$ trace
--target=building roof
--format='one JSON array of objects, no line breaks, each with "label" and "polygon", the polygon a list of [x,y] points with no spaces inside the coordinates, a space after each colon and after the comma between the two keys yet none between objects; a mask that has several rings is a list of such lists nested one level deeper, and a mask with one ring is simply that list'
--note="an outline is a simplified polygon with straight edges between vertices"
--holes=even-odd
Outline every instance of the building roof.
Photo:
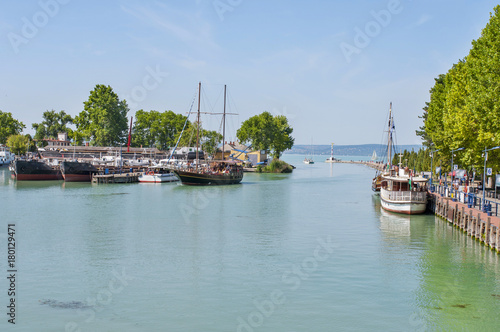
[{"label": "building roof", "polygon": [[225,142],[225,144],[220,146],[219,148],[222,152],[222,148],[224,147],[224,150],[227,151],[234,150],[242,152],[248,152],[250,151],[248,146],[246,146],[238,142]]}]

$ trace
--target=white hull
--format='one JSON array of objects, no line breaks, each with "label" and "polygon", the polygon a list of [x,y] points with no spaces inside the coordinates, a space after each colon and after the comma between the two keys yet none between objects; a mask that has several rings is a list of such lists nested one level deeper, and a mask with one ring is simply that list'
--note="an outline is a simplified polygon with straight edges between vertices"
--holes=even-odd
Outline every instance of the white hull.
[{"label": "white hull", "polygon": [[10,151],[2,150],[4,151],[0,151],[0,166],[7,165],[8,165],[15,160],[15,156],[14,154],[9,152]]},{"label": "white hull", "polygon": [[388,191],[382,188],[380,191],[381,204],[382,208],[388,211],[405,214],[421,214],[426,211],[427,203],[426,192],[416,192],[410,191],[392,192]]},{"label": "white hull", "polygon": [[175,175],[174,173],[166,173],[164,174],[156,173],[154,174],[143,174],[138,178],[139,182],[148,183],[157,183],[170,182],[174,182],[179,180]]}]

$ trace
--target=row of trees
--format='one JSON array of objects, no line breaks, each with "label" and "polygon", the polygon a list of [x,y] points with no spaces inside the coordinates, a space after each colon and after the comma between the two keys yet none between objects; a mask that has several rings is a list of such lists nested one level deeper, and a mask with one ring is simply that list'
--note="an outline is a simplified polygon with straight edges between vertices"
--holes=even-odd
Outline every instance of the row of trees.
[{"label": "row of trees", "polygon": [[[500,10],[500,6],[495,6],[493,14],[490,14],[490,21],[482,31],[481,37],[472,42],[472,47],[468,55],[456,64],[445,74],[439,75],[430,91],[430,102],[426,103],[422,118],[425,124],[416,132],[423,140],[425,146],[434,150],[440,150],[440,155],[445,156],[442,161],[449,166],[452,150],[464,148],[464,150],[456,153],[454,159],[462,168],[482,170],[484,161],[483,150],[500,145]],[[488,166],[500,170],[500,151],[492,151],[489,155]]]},{"label": "row of trees", "polygon": [[[58,132],[67,132],[69,137],[80,145],[85,139],[95,146],[114,146],[126,143],[128,134],[128,124],[127,115],[129,109],[125,100],[120,100],[118,96],[110,86],[97,85],[90,93],[88,101],[84,102],[84,110],[73,118],[63,110],[58,112],[54,110],[44,112],[42,123],[32,123],[32,128],[36,131],[34,139],[42,144],[44,138],[57,137]],[[135,120],[133,125],[131,145],[137,147],[155,147],[161,150],[166,150],[174,146],[180,136],[185,123],[186,127],[179,143],[182,146],[196,146],[197,129],[198,124],[187,121],[187,117],[170,111],[160,112],[154,110],[148,111],[140,110],[135,113]],[[293,130],[284,116],[272,116],[268,111],[253,117],[244,122],[238,131],[237,136],[242,144],[249,143],[256,149],[272,151],[273,155],[277,158],[287,149],[292,148],[294,140],[291,136]],[[23,123],[13,119],[11,113],[4,113],[0,111],[0,143],[5,144],[8,138],[13,135],[19,135],[25,127]],[[218,145],[222,139],[222,135],[214,131],[210,131],[200,127],[199,143],[202,149],[211,156],[215,153]],[[17,137],[15,146],[28,144],[21,138]],[[71,123],[75,126],[75,130],[70,128]],[[32,137],[26,136],[26,140],[30,141]],[[9,146],[14,146],[12,141]]]}]

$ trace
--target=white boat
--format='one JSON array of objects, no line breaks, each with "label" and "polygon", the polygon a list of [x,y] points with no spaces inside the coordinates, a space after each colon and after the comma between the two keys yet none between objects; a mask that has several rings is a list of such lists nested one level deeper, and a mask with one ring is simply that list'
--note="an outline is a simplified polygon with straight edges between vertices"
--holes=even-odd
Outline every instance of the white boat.
[{"label": "white boat", "polygon": [[336,160],[333,156],[333,147],[334,143],[331,143],[331,156],[324,161],[327,163],[332,163],[336,161]]},{"label": "white boat", "polygon": [[382,175],[382,179],[380,191],[381,204],[382,208],[388,211],[406,214],[421,214],[426,211],[427,203],[427,183],[428,179],[421,177],[413,177],[410,172],[409,174],[407,169],[397,169],[390,171],[390,175]]},{"label": "white boat", "polygon": [[175,174],[171,172],[163,173],[156,172],[152,171],[147,171],[142,174],[138,177],[139,182],[146,183],[157,183],[170,182],[174,182],[179,180]]},{"label": "white boat", "polygon": [[312,153],[310,158],[306,157],[308,156],[306,154],[304,161],[302,161],[306,164],[314,164],[314,162],[313,158],[314,152],[313,147],[311,142],[311,149]]},{"label": "white boat", "polygon": [[427,201],[427,179],[418,176],[414,176],[408,168],[402,168],[400,161],[400,166],[393,168],[391,164],[392,154],[392,145],[394,125],[392,114],[392,103],[391,103],[389,115],[388,144],[388,153],[387,157],[388,163],[388,171],[380,176],[381,180],[380,185],[380,195],[382,208],[388,211],[406,214],[421,214],[426,211]]},{"label": "white boat", "polygon": [[8,165],[13,161],[15,160],[15,154],[10,152],[9,148],[5,147],[0,147],[0,166],[4,165]]},{"label": "white boat", "polygon": [[136,158],[136,154],[134,152],[134,157],[131,159],[125,159],[124,163],[128,166],[150,166],[151,162],[151,160],[147,158]]}]

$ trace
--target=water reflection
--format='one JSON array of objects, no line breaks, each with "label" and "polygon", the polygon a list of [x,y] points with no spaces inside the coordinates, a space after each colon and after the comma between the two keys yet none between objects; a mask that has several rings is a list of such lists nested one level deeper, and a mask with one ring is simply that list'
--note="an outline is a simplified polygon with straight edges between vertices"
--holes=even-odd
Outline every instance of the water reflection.
[{"label": "water reflection", "polygon": [[421,256],[418,266],[422,276],[420,285],[415,294],[423,324],[427,329],[462,330],[491,330],[493,322],[489,316],[491,312],[497,312],[500,308],[499,284],[498,279],[500,272],[498,255],[481,244],[439,218],[433,217],[434,225],[433,234],[426,239],[427,244],[425,252]]}]

